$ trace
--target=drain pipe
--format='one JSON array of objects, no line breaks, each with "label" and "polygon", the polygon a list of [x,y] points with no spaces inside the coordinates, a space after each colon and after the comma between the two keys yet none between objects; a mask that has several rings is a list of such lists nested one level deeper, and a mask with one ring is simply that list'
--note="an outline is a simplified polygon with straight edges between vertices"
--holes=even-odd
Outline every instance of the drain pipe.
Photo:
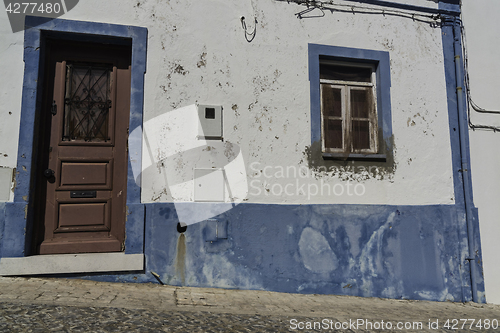
[{"label": "drain pipe", "polygon": [[465,117],[466,113],[464,102],[464,90],[463,92],[464,82],[462,57],[461,36],[461,26],[459,21],[455,18],[453,22],[454,51],[455,55],[454,60],[455,62],[456,88],[458,107],[459,130],[460,144],[461,166],[461,171],[463,183],[465,210],[467,226],[468,247],[469,253],[467,260],[469,261],[472,293],[472,298],[473,302],[478,302],[476,278],[477,274],[477,267],[475,263],[473,224],[473,217],[472,210],[473,206],[472,197],[472,190],[470,174],[470,168],[468,164],[468,151],[466,143],[466,135],[468,128]]}]

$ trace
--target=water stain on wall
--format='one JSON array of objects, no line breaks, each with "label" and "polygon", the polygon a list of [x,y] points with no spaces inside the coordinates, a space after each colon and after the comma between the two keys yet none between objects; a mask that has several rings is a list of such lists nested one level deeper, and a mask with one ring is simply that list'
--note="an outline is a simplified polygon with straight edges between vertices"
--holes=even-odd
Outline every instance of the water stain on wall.
[{"label": "water stain on wall", "polygon": [[176,256],[175,263],[175,269],[177,277],[180,278],[182,285],[185,285],[185,269],[186,251],[185,236],[182,232],[178,237],[177,246]]},{"label": "water stain on wall", "polygon": [[396,169],[396,164],[394,160],[394,153],[395,149],[393,137],[392,136],[387,144],[381,149],[386,155],[386,160],[353,160],[346,158],[331,159],[323,156],[322,151],[322,146],[320,141],[315,142],[309,146],[306,146],[303,154],[309,168],[314,174],[317,179],[326,175],[330,177],[337,177],[342,180],[354,180],[359,181],[373,178],[379,180],[392,180]]}]

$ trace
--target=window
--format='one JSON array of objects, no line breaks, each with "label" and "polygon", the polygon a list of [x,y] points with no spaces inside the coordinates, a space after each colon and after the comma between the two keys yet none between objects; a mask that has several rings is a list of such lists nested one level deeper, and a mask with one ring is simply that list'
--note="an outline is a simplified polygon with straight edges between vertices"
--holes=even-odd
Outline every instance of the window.
[{"label": "window", "polygon": [[370,159],[387,160],[387,155],[392,153],[392,135],[390,89],[390,61],[388,52],[313,44],[309,44],[309,75],[311,94],[311,147],[321,152],[323,158],[344,159]]},{"label": "window", "polygon": [[112,80],[113,68],[108,66],[97,66],[90,64],[86,65],[72,64],[67,64],[65,105],[64,122],[63,141],[83,141],[88,142],[105,141],[110,141],[109,133],[111,101]]},{"label": "window", "polygon": [[321,110],[322,130],[322,151],[329,153],[356,153],[373,154],[377,152],[377,131],[375,77],[375,67],[369,64],[361,65],[340,62],[322,61],[320,67]]}]

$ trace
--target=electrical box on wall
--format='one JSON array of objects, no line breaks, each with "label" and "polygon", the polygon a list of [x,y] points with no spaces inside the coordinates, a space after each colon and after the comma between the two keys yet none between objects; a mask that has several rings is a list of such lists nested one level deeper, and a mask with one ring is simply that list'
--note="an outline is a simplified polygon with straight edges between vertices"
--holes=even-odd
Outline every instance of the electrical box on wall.
[{"label": "electrical box on wall", "polygon": [[224,240],[228,238],[228,221],[226,220],[209,219],[205,221],[205,226],[203,229],[203,235],[206,242],[216,242],[220,240]]},{"label": "electrical box on wall", "polygon": [[222,129],[222,106],[218,105],[198,105],[198,114],[200,122],[199,133],[198,135],[200,139],[211,140],[222,140],[223,136]]}]

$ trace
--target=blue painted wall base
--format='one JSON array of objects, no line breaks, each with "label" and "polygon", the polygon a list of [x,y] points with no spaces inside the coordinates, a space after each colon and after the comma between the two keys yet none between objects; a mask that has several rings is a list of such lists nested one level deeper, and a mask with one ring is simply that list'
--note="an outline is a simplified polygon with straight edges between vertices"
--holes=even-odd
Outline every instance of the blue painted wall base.
[{"label": "blue painted wall base", "polygon": [[[131,230],[127,230],[127,253],[140,252],[138,246],[143,244],[146,261],[145,271],[111,275],[78,275],[79,278],[107,281],[158,283],[150,272],[158,273],[164,283],[171,285],[265,290],[296,293],[311,293],[442,301],[468,301],[462,290],[459,233],[456,207],[452,205],[408,206],[340,205],[291,205],[241,204],[214,219],[227,223],[227,238],[209,242],[213,220],[190,225],[182,235],[177,230],[178,219],[174,203],[154,203],[129,208],[132,216],[138,219],[145,210],[145,236],[144,243],[138,241]],[[22,229],[9,231],[9,239],[23,238]],[[3,252],[7,248],[4,236]]]},{"label": "blue painted wall base", "polygon": [[183,236],[176,231],[178,221],[173,204],[151,204],[146,206],[146,270],[157,272],[165,283],[174,285],[271,290],[283,292],[333,294],[410,299],[462,301],[457,216],[454,206],[445,206],[291,205],[242,204],[216,218],[228,221],[228,239],[208,243],[204,238],[205,221],[188,227]]},{"label": "blue painted wall base", "polygon": [[2,257],[21,257],[25,256],[25,251],[26,229],[27,225],[26,220],[26,215],[28,204],[27,202],[7,202],[5,205],[5,212],[2,224],[4,225],[3,229],[2,242],[0,245],[2,253]]}]

